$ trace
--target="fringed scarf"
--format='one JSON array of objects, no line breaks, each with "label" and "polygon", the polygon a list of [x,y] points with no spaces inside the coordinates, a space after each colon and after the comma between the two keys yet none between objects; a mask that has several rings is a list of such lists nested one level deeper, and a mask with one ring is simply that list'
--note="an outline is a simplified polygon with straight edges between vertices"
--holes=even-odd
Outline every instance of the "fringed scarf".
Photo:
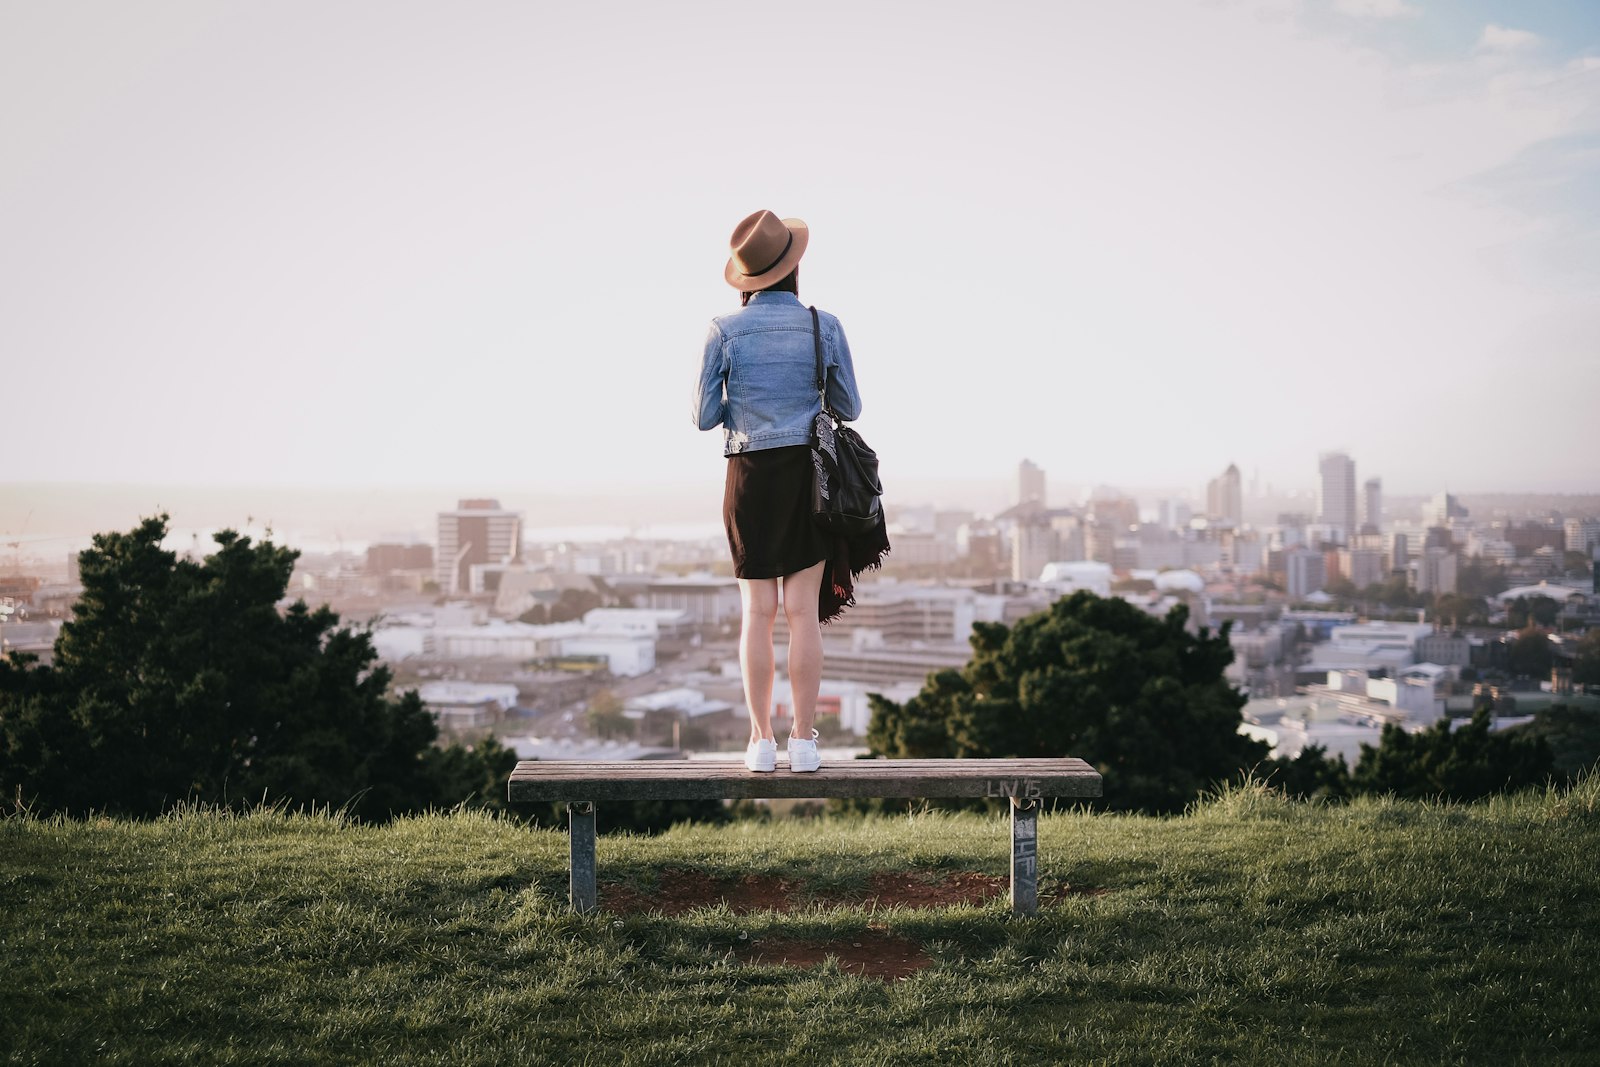
[{"label": "fringed scarf", "polygon": [[827,624],[842,615],[845,609],[855,605],[854,578],[866,570],[879,568],[890,549],[885,522],[880,514],[878,522],[870,531],[854,536],[841,535],[834,538],[832,551],[826,563],[819,600],[819,620]]}]

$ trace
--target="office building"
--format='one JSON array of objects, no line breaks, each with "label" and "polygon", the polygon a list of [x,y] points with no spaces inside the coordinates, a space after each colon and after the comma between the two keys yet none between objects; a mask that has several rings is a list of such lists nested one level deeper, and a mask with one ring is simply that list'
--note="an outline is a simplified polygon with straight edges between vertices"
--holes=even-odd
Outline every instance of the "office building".
[{"label": "office building", "polygon": [[1384,554],[1381,549],[1357,547],[1340,551],[1340,568],[1343,575],[1359,590],[1364,590],[1370,586],[1382,583],[1386,577]]},{"label": "office building", "polygon": [[1012,578],[1016,581],[1037,581],[1045,565],[1059,557],[1058,536],[1048,519],[1041,517],[1020,519],[1012,528],[1011,558],[1012,564]]},{"label": "office building", "polygon": [[1341,451],[1322,454],[1319,461],[1318,522],[1334,528],[1339,543],[1346,543],[1358,530],[1355,464],[1349,456]]},{"label": "office building", "polygon": [[520,512],[504,510],[496,499],[463,499],[455,510],[438,514],[438,549],[435,558],[436,578],[440,592],[446,595],[462,595],[470,593],[472,568],[476,565],[513,563],[519,558],[522,516]]},{"label": "office building", "polygon": [[1024,458],[1019,465],[1017,475],[1018,483],[1017,504],[1035,504],[1042,508],[1046,502],[1045,472],[1029,460]]},{"label": "office building", "polygon": [[1291,601],[1302,600],[1311,593],[1321,590],[1326,583],[1326,565],[1325,556],[1322,552],[1298,544],[1283,551],[1283,556],[1286,591]]},{"label": "office building", "polygon": [[1592,555],[1595,547],[1600,546],[1600,519],[1590,518],[1570,518],[1564,521],[1563,531],[1565,551],[1580,553],[1587,557]]},{"label": "office building", "polygon": [[1375,534],[1380,532],[1382,519],[1382,479],[1374,477],[1366,480],[1363,486],[1363,508],[1361,534]]},{"label": "office building", "polygon": [[1207,518],[1238,527],[1242,526],[1242,485],[1240,472],[1236,465],[1232,464],[1221,474],[1207,484]]},{"label": "office building", "polygon": [[1436,594],[1455,594],[1457,586],[1457,556],[1453,549],[1431,547],[1424,550],[1417,562],[1415,586],[1419,592]]},{"label": "office building", "polygon": [[1456,520],[1462,520],[1469,517],[1469,511],[1451,494],[1442,491],[1434,496],[1424,510],[1423,520],[1425,525],[1431,527],[1452,527]]},{"label": "office building", "polygon": [[1390,574],[1398,573],[1403,574],[1407,571],[1410,560],[1410,551],[1415,539],[1408,538],[1407,534],[1398,532],[1393,534],[1390,540],[1389,561]]}]

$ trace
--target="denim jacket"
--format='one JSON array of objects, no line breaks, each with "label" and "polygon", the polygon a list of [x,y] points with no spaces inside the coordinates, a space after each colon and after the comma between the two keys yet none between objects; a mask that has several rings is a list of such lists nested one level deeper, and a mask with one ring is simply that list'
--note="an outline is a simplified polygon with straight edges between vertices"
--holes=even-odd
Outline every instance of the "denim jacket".
[{"label": "denim jacket", "polygon": [[[756,292],[741,310],[712,320],[693,402],[693,417],[700,431],[723,426],[725,437],[724,455],[809,443],[814,420],[821,408],[817,379],[811,314],[793,293],[779,292]],[[849,348],[837,317],[819,310],[830,407],[843,420],[858,418],[861,407]]]}]

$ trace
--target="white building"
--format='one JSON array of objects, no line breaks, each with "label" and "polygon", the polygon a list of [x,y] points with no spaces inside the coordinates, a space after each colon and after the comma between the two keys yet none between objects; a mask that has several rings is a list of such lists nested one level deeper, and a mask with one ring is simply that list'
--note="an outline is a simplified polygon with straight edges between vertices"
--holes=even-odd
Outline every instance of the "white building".
[{"label": "white building", "polygon": [[1389,677],[1365,680],[1365,693],[1371,699],[1384,703],[1406,713],[1408,723],[1426,726],[1445,716],[1447,695],[1444,686],[1458,676],[1458,672],[1446,666],[1432,663],[1420,663],[1403,669]]},{"label": "white building", "polygon": [[700,626],[738,625],[742,614],[737,578],[725,578],[702,574],[675,578],[664,578],[649,583],[646,594],[649,609],[684,611],[691,625]]},{"label": "white building", "polygon": [[517,704],[519,694],[516,686],[507,684],[484,684],[455,681],[427,682],[418,688],[418,694],[423,704],[439,721],[443,727],[473,727],[491,724],[503,718],[506,712]]},{"label": "white building", "polygon": [[678,687],[633,697],[625,701],[623,712],[628,718],[641,719],[650,713],[675,712],[686,718],[697,718],[707,715],[732,713],[734,705],[727,701],[707,698],[703,691],[686,687]]},{"label": "white building", "polygon": [[586,631],[580,634],[563,639],[560,643],[560,655],[604,657],[611,675],[621,677],[636,677],[650,672],[656,665],[656,643],[654,638],[640,635]]},{"label": "white building", "polygon": [[486,625],[466,627],[436,627],[425,642],[427,652],[442,659],[485,659],[528,661],[577,656],[604,658],[611,674],[621,677],[639,676],[655,668],[655,638],[645,634],[595,630],[580,622],[535,625],[515,622],[492,621]]},{"label": "white building", "polygon": [[1367,624],[1336,626],[1331,629],[1329,640],[1312,646],[1312,662],[1301,669],[1321,671],[1342,671],[1352,669],[1367,671],[1385,670],[1394,673],[1415,663],[1415,648],[1419,639],[1434,632],[1431,623],[1411,623],[1374,622]]},{"label": "white building", "polygon": [[976,621],[995,622],[1004,621],[1007,597],[994,594],[981,594],[968,588],[922,585],[889,581],[875,581],[856,585],[856,605],[828,627],[829,634],[868,630],[878,632],[887,642],[967,642]]},{"label": "white building", "polygon": [[1600,518],[1570,518],[1564,521],[1564,546],[1566,551],[1582,553],[1586,557],[1591,556],[1595,548],[1600,545]]},{"label": "white building", "polygon": [[1467,539],[1466,550],[1468,555],[1504,564],[1509,563],[1517,558],[1517,550],[1511,542],[1488,535],[1481,531],[1474,531]]},{"label": "white building", "polygon": [[1306,694],[1293,697],[1250,701],[1243,710],[1244,723],[1239,732],[1269,743],[1274,757],[1293,758],[1312,745],[1321,745],[1329,758],[1342,757],[1352,769],[1359,758],[1361,745],[1379,746],[1383,727],[1392,724],[1414,734],[1431,727],[1445,715],[1445,701],[1440,687],[1455,674],[1450,669],[1431,664],[1422,664],[1405,669],[1392,678],[1372,679],[1363,671],[1330,672],[1327,685],[1308,686]]},{"label": "white building", "polygon": [[1050,562],[1044,565],[1038,576],[1039,583],[1058,596],[1067,596],[1082,589],[1103,597],[1110,596],[1113,569],[1108,563],[1087,560]]},{"label": "white building", "polygon": [[1426,549],[1416,562],[1415,587],[1419,592],[1436,594],[1454,594],[1457,587],[1457,556],[1453,549],[1435,547]]},{"label": "white building", "polygon": [[[1246,704],[1239,732],[1269,744],[1271,757],[1293,759],[1309,746],[1320,745],[1329,759],[1342,758],[1352,768],[1359,758],[1361,745],[1378,746],[1384,719],[1355,715],[1342,711],[1337,699],[1323,694],[1251,701]],[[1392,721],[1403,721],[1397,716]]]},{"label": "white building", "polygon": [[596,608],[585,614],[583,620],[585,627],[594,632],[619,633],[647,636],[654,639],[683,637],[691,630],[687,611],[680,609],[618,608]]},{"label": "white building", "polygon": [[[921,690],[921,682],[903,682],[885,686],[838,679],[824,679],[819,690],[817,713],[820,721],[827,716],[837,716],[838,723],[845,732],[863,736],[869,728],[871,713],[869,695],[876,693],[901,704],[915,695]],[[785,679],[784,685],[774,687],[774,715],[785,718],[790,716],[788,684]]]},{"label": "white building", "polygon": [[1011,528],[1011,545],[1012,579],[1016,581],[1035,581],[1044,567],[1057,553],[1059,541],[1058,532],[1048,520],[1041,518],[1024,518],[1018,520]]},{"label": "white building", "polygon": [[1571,603],[1582,604],[1595,594],[1585,589],[1542,581],[1536,584],[1521,586],[1508,589],[1493,598],[1502,606],[1507,606],[1519,598],[1545,597],[1564,605]]}]

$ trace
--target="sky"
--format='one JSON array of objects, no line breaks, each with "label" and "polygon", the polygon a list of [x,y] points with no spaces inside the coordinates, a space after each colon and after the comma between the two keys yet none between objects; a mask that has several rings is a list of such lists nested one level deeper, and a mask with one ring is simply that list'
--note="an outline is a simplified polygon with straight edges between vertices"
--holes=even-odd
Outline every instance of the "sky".
[{"label": "sky", "polygon": [[880,453],[889,498],[942,482],[1007,484],[1023,456],[1045,468],[1053,485],[1181,486],[1195,492],[1229,464],[1274,487],[1311,487],[1321,451],[1344,449],[1389,491],[1600,490],[1600,3],[1577,0],[1268,0],[1123,3],[569,3],[385,0],[0,3],[0,490],[19,504],[31,485],[448,487],[448,495],[718,491],[721,439],[690,424],[690,401],[708,319],[738,306],[721,276],[732,226],[760,207],[811,225],[800,295],[841,317],[857,361],[864,435]]}]

